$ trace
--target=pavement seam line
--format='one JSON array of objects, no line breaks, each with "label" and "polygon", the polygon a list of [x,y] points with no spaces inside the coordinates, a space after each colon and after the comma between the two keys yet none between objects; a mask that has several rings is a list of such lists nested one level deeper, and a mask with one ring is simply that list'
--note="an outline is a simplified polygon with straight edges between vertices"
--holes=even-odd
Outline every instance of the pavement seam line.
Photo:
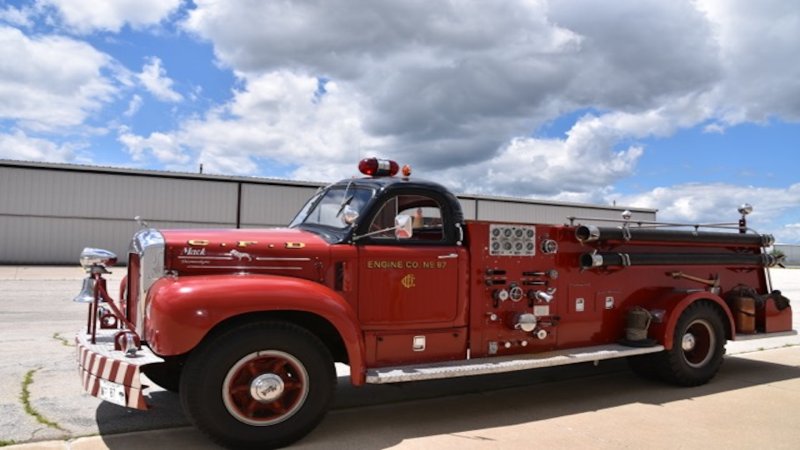
[{"label": "pavement seam line", "polygon": [[47,419],[39,412],[34,408],[30,402],[30,394],[29,387],[33,382],[33,375],[42,368],[40,367],[28,371],[25,376],[22,383],[20,396],[19,398],[27,414],[35,418],[37,422],[51,428],[56,429],[67,433],[69,432],[58,424]]}]

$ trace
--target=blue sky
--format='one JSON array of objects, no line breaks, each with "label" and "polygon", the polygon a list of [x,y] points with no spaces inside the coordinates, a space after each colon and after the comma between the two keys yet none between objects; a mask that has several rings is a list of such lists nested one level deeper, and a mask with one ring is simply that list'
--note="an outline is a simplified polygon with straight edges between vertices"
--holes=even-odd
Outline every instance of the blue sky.
[{"label": "blue sky", "polygon": [[412,164],[417,176],[435,179],[459,192],[657,208],[661,219],[697,222],[735,220],[738,203],[749,202],[756,206],[751,222],[759,231],[775,234],[780,242],[800,243],[800,101],[800,26],[800,6],[796,2],[728,0],[595,2],[510,0],[488,9],[485,2],[331,0],[324,2],[129,0],[87,2],[76,0],[0,1],[0,158],[195,172],[201,163],[207,173],[324,181],[352,176],[359,158],[375,155]]}]

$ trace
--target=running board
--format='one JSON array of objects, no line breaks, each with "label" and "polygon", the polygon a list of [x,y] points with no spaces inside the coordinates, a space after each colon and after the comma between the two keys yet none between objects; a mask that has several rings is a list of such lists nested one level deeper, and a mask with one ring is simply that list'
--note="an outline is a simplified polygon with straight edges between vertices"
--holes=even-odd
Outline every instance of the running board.
[{"label": "running board", "polygon": [[571,349],[526,355],[514,355],[453,361],[441,363],[388,367],[368,370],[366,382],[370,384],[381,384],[428,380],[492,374],[589,362],[660,352],[665,348],[660,345],[649,347],[631,347],[615,344],[605,345]]}]

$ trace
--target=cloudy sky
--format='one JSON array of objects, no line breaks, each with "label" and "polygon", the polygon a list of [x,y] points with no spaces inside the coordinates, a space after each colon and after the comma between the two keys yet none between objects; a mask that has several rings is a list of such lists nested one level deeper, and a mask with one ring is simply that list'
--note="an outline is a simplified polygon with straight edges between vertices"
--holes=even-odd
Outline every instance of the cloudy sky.
[{"label": "cloudy sky", "polygon": [[437,180],[458,192],[659,208],[659,219],[698,222],[736,219],[736,206],[746,201],[756,206],[750,224],[784,242],[800,242],[800,2],[780,0],[591,1],[349,0],[118,0],[98,2],[79,0],[0,1],[0,158],[196,172],[201,162],[206,173],[325,181],[352,176],[358,159],[375,155],[411,164],[417,176]]}]

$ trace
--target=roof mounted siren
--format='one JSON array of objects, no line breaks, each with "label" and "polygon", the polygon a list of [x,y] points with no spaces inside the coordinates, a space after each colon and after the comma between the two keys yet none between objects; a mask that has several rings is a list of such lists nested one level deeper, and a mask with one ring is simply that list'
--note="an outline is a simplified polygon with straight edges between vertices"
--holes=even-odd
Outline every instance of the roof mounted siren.
[{"label": "roof mounted siren", "polygon": [[400,168],[397,162],[390,160],[374,158],[365,158],[360,161],[358,167],[360,172],[366,175],[375,177],[388,176],[393,176],[397,174]]}]

